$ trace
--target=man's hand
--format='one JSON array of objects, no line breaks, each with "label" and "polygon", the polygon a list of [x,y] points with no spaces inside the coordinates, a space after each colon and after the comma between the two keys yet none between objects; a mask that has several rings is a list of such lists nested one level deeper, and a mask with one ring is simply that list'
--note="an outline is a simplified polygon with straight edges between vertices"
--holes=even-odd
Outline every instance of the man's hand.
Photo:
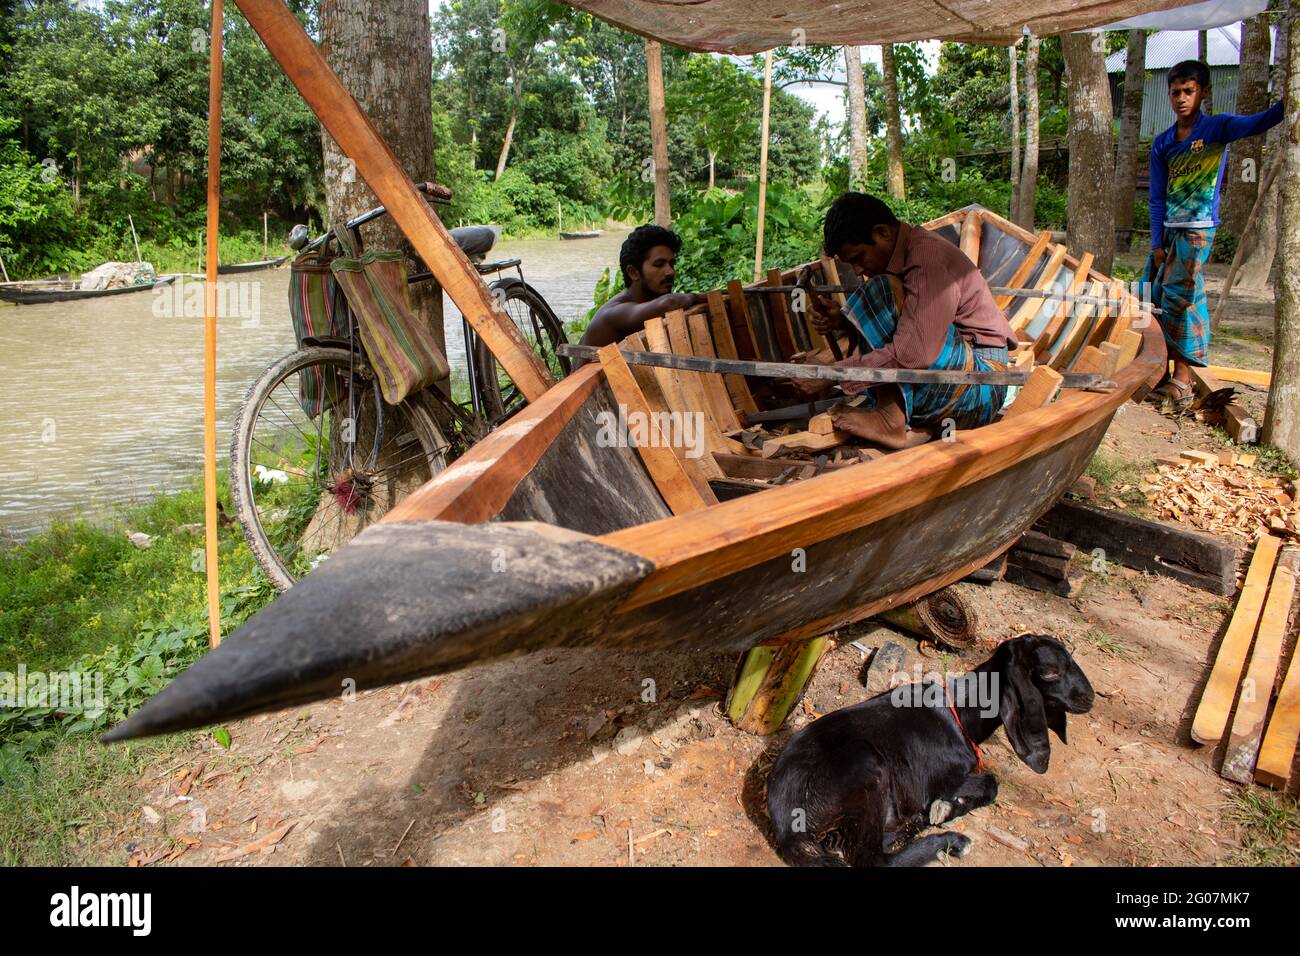
[{"label": "man's hand", "polygon": [[832,301],[823,296],[814,294],[812,298],[813,306],[810,310],[809,317],[811,323],[818,332],[827,337],[844,329],[846,325],[844,317],[838,306]]}]

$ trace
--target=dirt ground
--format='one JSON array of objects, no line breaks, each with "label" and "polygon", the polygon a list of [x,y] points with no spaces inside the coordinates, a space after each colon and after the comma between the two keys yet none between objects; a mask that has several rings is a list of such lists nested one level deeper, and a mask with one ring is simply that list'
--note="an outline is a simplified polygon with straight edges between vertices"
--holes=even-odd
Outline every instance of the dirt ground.
[{"label": "dirt ground", "polygon": [[[516,659],[232,724],[228,751],[204,734],[190,750],[172,752],[135,783],[135,807],[112,836],[77,850],[87,862],[146,865],[667,865],[780,865],[769,841],[762,786],[769,763],[790,734],[817,716],[868,698],[860,679],[866,654],[845,642],[824,657],[802,704],[777,736],[761,739],[733,729],[719,711],[736,662],[732,655],[670,655],[563,650]],[[1037,776],[1015,757],[1001,731],[985,747],[986,762],[1001,784],[998,801],[953,823],[976,841],[970,856],[940,865],[1207,865],[1240,862],[1244,836],[1230,800],[1239,789],[1216,774],[1220,753],[1191,745],[1187,730],[1232,603],[1164,578],[1115,569],[1108,575],[1091,573],[1081,596],[1068,600],[997,582],[986,592],[996,611],[992,642],[958,656],[918,647],[917,641],[869,622],[839,637],[873,647],[892,640],[906,649],[903,670],[963,670],[987,658],[997,639],[1027,632],[1054,634],[1066,642],[1098,691],[1093,712],[1070,718],[1068,747],[1055,741],[1049,771]],[[1120,461],[1145,461],[1177,449],[1217,447],[1219,440],[1203,425],[1171,422],[1148,407],[1128,405],[1116,419],[1100,453]],[[1247,296],[1215,345],[1214,362],[1267,369],[1272,299]],[[1242,386],[1247,402],[1262,420],[1263,394]]]}]

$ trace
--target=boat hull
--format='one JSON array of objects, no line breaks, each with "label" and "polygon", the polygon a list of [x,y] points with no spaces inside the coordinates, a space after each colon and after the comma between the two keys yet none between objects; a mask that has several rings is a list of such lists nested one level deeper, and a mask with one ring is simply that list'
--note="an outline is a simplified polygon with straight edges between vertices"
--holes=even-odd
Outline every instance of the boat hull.
[{"label": "boat hull", "polygon": [[0,288],[0,300],[7,301],[17,304],[42,304],[96,298],[148,291],[171,282],[172,277],[164,277],[153,283],[106,290],[46,289],[36,289]]}]

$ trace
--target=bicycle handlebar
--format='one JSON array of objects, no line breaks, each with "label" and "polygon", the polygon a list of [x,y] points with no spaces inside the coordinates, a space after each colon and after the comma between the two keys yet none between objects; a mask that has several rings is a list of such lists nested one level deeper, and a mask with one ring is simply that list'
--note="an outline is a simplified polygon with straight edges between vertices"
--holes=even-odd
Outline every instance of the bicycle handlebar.
[{"label": "bicycle handlebar", "polygon": [[[450,188],[444,185],[425,181],[414,184],[417,191],[423,193],[429,202],[446,204],[451,201],[452,194]],[[313,241],[306,242],[306,230],[303,226],[302,242],[295,246],[292,233],[289,244],[294,251],[313,251],[322,247],[336,234],[331,230]],[[386,207],[380,205],[346,222],[344,227],[350,231],[386,214]]]}]

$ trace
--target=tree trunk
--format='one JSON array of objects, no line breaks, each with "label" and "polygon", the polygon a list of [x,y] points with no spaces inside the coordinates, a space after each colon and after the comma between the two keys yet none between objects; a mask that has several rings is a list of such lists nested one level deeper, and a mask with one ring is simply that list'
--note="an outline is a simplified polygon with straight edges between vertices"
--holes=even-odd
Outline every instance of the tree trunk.
[{"label": "tree trunk", "polygon": [[846,66],[850,133],[849,170],[849,186],[851,190],[863,190],[868,179],[868,165],[867,122],[863,73],[859,46],[849,44],[843,48]]},{"label": "tree trunk", "polygon": [[1039,111],[1038,62],[1041,39],[1031,34],[1028,41],[1025,58],[1025,143],[1024,162],[1020,185],[1020,206],[1014,218],[1017,223],[1026,229],[1033,230],[1034,224],[1039,158]]},{"label": "tree trunk", "polygon": [[1095,254],[1095,268],[1102,273],[1110,273],[1114,254],[1114,207],[1098,201],[1097,191],[1114,175],[1111,99],[1103,52],[1094,50],[1093,39],[1089,34],[1076,33],[1061,36],[1067,73],[1069,121],[1069,167],[1067,247],[1077,256],[1089,251]]},{"label": "tree trunk", "polygon": [[1009,85],[1011,140],[1010,170],[1011,195],[1008,216],[1014,220],[1018,208],[1020,187],[1021,165],[1020,99],[1018,77],[1018,43],[1009,47]]},{"label": "tree trunk", "polygon": [[1114,227],[1122,237],[1123,248],[1127,250],[1131,244],[1134,216],[1137,157],[1145,77],[1146,32],[1137,28],[1128,32],[1127,58],[1122,106],[1120,136],[1115,169],[1115,198]]},{"label": "tree trunk", "polygon": [[494,179],[499,179],[504,172],[512,142],[518,115],[518,105],[517,100],[513,105],[510,118],[503,138],[503,142],[496,168]]},{"label": "tree trunk", "polygon": [[[1198,31],[1198,48],[1197,59],[1208,66],[1208,35],[1207,31]],[[1207,116],[1213,114],[1212,97],[1212,86],[1211,89],[1206,95],[1202,103],[1202,112]]]},{"label": "tree trunk", "polygon": [[906,193],[896,64],[892,44],[883,44],[881,48],[883,81],[885,102],[887,151],[887,193],[892,198],[905,201]]},{"label": "tree trunk", "polygon": [[[1262,164],[1263,142],[1261,137],[1248,137],[1232,145],[1225,174],[1221,222],[1223,228],[1240,239],[1245,220],[1256,198],[1259,181],[1263,174]],[[1241,51],[1236,110],[1240,115],[1263,111],[1268,105],[1270,30],[1267,15],[1260,15],[1243,21],[1241,28]]]},{"label": "tree trunk", "polygon": [[[1276,253],[1282,242],[1282,225],[1278,210],[1278,197],[1280,185],[1275,184],[1269,195],[1265,196],[1255,226],[1239,240],[1247,245],[1234,288],[1259,291],[1276,278],[1275,273],[1279,258]],[[1278,17],[1274,57],[1273,88],[1281,95],[1285,94],[1287,72],[1286,67],[1289,57],[1290,22],[1284,14]],[[1284,147],[1285,120],[1266,134],[1261,164],[1260,177]],[[1245,140],[1233,145],[1241,145]]]},{"label": "tree trunk", "polygon": [[715,187],[715,172],[716,154],[712,150],[708,151],[709,165],[709,173],[708,188],[711,189]]},{"label": "tree trunk", "polygon": [[[1275,309],[1275,324],[1272,378],[1263,428],[1263,441],[1280,449],[1294,460],[1300,460],[1300,136],[1294,126],[1281,137],[1284,167],[1279,178],[1279,207],[1283,240],[1279,248],[1281,264]],[[1287,50],[1288,77],[1285,89],[1285,125],[1290,126],[1300,109],[1300,43],[1294,43]],[[1291,27],[1295,25],[1296,8],[1293,2],[1288,4],[1282,19]]]},{"label": "tree trunk", "polygon": [[[432,128],[431,84],[432,54],[427,2],[423,0],[394,0],[380,4],[359,0],[320,0],[320,32],[322,53],[346,89],[352,94],[413,181],[435,180]],[[344,156],[327,132],[322,129],[326,202],[330,223],[344,220],[381,204],[357,173],[354,164]],[[431,281],[410,288],[415,311],[429,324],[445,353],[441,288]],[[363,237],[371,248],[403,249],[414,260],[414,252],[390,217],[382,217],[363,228]],[[447,390],[450,381],[439,383]]]},{"label": "tree trunk", "polygon": [[647,39],[646,44],[648,89],[653,153],[654,197],[655,220],[660,226],[669,227],[672,221],[670,200],[668,143],[663,78],[662,49],[660,42]]}]

